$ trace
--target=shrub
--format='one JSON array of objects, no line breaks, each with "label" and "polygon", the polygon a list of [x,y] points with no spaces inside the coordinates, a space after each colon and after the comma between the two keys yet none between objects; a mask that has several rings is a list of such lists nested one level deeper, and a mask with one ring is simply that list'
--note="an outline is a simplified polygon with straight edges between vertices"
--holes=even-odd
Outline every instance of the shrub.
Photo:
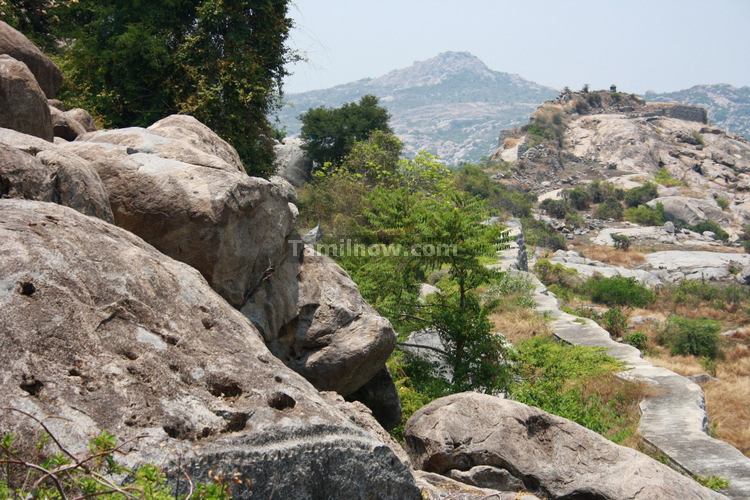
[{"label": "shrub", "polygon": [[678,284],[663,288],[660,293],[675,304],[697,307],[706,302],[710,304],[712,308],[719,310],[735,310],[744,302],[750,300],[750,289],[746,286],[734,283],[715,284],[697,281],[685,280]]},{"label": "shrub", "polygon": [[622,200],[624,198],[625,192],[611,183],[598,180],[595,180],[588,184],[587,189],[591,197],[592,203],[601,203],[608,199]]},{"label": "shrub", "polygon": [[698,131],[694,130],[691,134],[692,138],[694,141],[696,145],[706,146],[705,145],[705,141],[702,135]]},{"label": "shrub", "polygon": [[606,220],[610,219],[618,221],[623,219],[623,208],[620,202],[613,198],[608,198],[600,204],[597,207],[594,213],[595,217]]},{"label": "shrub", "polygon": [[720,325],[717,321],[703,318],[691,319],[675,315],[671,315],[657,339],[660,343],[670,348],[672,354],[702,356],[713,359],[719,354],[719,335]]},{"label": "shrub", "polygon": [[548,224],[530,217],[522,218],[523,231],[524,237],[527,244],[532,246],[548,248],[554,250],[566,249],[566,241],[564,236],[555,230]]},{"label": "shrub", "polygon": [[656,207],[652,208],[646,205],[641,205],[636,208],[629,208],[624,211],[624,218],[629,221],[638,224],[648,226],[656,226],[663,225],[666,221],[663,205],[661,203],[657,203]]},{"label": "shrub", "polygon": [[655,175],[655,181],[659,184],[669,187],[679,186],[683,184],[683,182],[673,177],[670,173],[666,168],[662,167],[663,168],[658,169]]},{"label": "shrub", "polygon": [[648,343],[648,337],[642,331],[637,331],[624,336],[624,341],[628,344],[642,351],[646,350]]},{"label": "shrub", "polygon": [[730,481],[723,477],[719,476],[715,476],[696,476],[695,479],[697,482],[706,487],[715,491],[719,491],[728,488],[730,484]]},{"label": "shrub", "polygon": [[702,233],[706,231],[709,231],[714,233],[717,239],[719,239],[723,241],[727,241],[729,239],[729,235],[719,224],[714,221],[708,220],[703,220],[687,228],[698,233]]},{"label": "shrub", "polygon": [[722,210],[725,211],[728,209],[730,203],[728,199],[722,197],[718,197],[716,200],[717,203]]},{"label": "shrub", "polygon": [[580,228],[585,226],[585,222],[583,218],[579,213],[575,212],[568,212],[565,217],[565,222],[568,227]]},{"label": "shrub", "polygon": [[658,197],[657,185],[649,182],[643,185],[626,191],[624,197],[625,204],[629,207],[637,207],[644,204],[653,199]]},{"label": "shrub", "polygon": [[625,235],[613,233],[611,237],[614,242],[614,247],[619,250],[627,251],[630,247],[631,241],[629,237]]},{"label": "shrub", "polygon": [[610,336],[618,337],[622,337],[627,329],[628,317],[619,307],[609,308],[602,316],[600,325],[612,335]]},{"label": "shrub", "polygon": [[576,279],[578,275],[577,271],[566,267],[558,263],[553,263],[547,259],[539,259],[535,264],[533,269],[538,278],[546,285],[558,285],[567,288],[572,288],[575,284]]},{"label": "shrub", "polygon": [[641,284],[634,278],[629,278],[618,276],[607,278],[598,276],[594,276],[587,282],[586,287],[589,291],[594,302],[611,306],[621,306],[644,307],[650,304],[655,300],[655,296],[653,292]]},{"label": "shrub", "polygon": [[591,196],[583,187],[577,187],[573,189],[563,191],[563,197],[571,206],[577,210],[586,210],[591,202]]},{"label": "shrub", "polygon": [[564,200],[553,199],[549,198],[551,199],[546,199],[540,204],[540,208],[548,215],[552,217],[560,219],[564,219],[568,211],[568,203]]}]

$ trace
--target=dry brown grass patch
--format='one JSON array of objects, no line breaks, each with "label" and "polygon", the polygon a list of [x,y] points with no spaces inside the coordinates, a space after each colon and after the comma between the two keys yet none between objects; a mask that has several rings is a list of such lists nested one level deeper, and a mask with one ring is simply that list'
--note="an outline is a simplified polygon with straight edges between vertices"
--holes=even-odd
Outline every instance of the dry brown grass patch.
[{"label": "dry brown grass patch", "polygon": [[645,259],[644,254],[636,250],[631,249],[627,251],[619,250],[609,246],[589,244],[591,245],[577,245],[572,247],[582,255],[587,258],[618,266],[631,267],[635,267],[644,263]]},{"label": "dry brown grass patch", "polygon": [[516,309],[516,310],[497,312],[491,315],[490,319],[493,324],[495,329],[504,335],[511,343],[516,344],[524,340],[540,335],[550,335],[549,327],[543,316],[531,309]]}]

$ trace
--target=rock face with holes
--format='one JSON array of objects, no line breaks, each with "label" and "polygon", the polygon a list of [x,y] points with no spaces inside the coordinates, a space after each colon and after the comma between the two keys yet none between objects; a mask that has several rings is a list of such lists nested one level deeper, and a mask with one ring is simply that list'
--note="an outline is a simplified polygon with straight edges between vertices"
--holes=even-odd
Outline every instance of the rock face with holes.
[{"label": "rock face with holes", "polygon": [[53,140],[53,129],[46,97],[34,78],[34,76],[25,64],[7,55],[0,55],[0,127],[12,129],[27,134],[33,135],[49,141]]},{"label": "rock face with holes", "polygon": [[29,68],[47,98],[53,99],[63,82],[62,74],[58,67],[28,39],[21,33],[0,19],[0,54],[6,54],[23,63]]},{"label": "rock face with holes", "polygon": [[[131,466],[146,460],[177,474],[179,463],[196,481],[206,480],[209,472],[239,475],[242,481],[232,487],[237,498],[268,498],[272,495],[287,498],[365,498],[377,491],[379,498],[417,499],[420,495],[408,470],[387,446],[354,424],[349,417],[321,398],[312,385],[271,355],[253,324],[216,294],[196,270],[168,257],[129,232],[55,204],[23,200],[0,200],[0,367],[0,406],[20,409],[44,419],[66,447],[77,453],[103,428],[124,440],[143,435],[124,460]],[[0,414],[0,426],[28,437],[33,422],[5,411]]]},{"label": "rock face with holes", "polygon": [[[482,487],[482,474],[475,474],[477,466],[487,466],[508,471],[507,479],[521,481],[526,489],[550,498],[639,499],[668,498],[697,499],[724,498],[673,470],[632,449],[616,445],[601,436],[570,421],[517,402],[477,393],[461,393],[436,400],[416,412],[406,425],[405,432],[407,450],[415,468],[459,478],[467,475]],[[495,474],[483,475],[493,481],[499,477],[496,469]]]}]

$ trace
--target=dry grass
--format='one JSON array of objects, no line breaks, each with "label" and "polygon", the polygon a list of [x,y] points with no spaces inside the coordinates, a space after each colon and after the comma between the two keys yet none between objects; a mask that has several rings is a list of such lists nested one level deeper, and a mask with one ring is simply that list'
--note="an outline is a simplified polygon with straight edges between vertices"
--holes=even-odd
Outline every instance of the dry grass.
[{"label": "dry grass", "polygon": [[490,317],[495,329],[503,334],[511,343],[516,344],[524,340],[540,335],[546,335],[550,334],[549,327],[543,316],[531,309],[520,308],[515,310],[494,312]]},{"label": "dry grass", "polygon": [[713,436],[728,442],[739,449],[744,454],[750,457],[750,346],[743,344],[737,344],[724,351],[724,360],[718,364],[716,374],[717,379],[704,385],[707,409]]},{"label": "dry grass", "polygon": [[644,263],[645,259],[644,254],[636,250],[631,249],[627,251],[619,250],[609,246],[588,244],[590,245],[575,245],[571,247],[587,258],[603,262],[612,265],[628,267],[635,267]]},{"label": "dry grass", "polygon": [[518,144],[520,139],[516,137],[508,137],[504,139],[503,144],[504,149],[510,149],[514,147]]}]

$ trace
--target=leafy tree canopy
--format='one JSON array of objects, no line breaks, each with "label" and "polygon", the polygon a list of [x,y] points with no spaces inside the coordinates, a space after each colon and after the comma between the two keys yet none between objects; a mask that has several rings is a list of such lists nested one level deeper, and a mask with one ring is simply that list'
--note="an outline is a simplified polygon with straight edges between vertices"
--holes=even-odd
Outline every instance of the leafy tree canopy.
[{"label": "leafy tree canopy", "polygon": [[339,166],[352,149],[357,141],[366,141],[374,130],[379,130],[390,134],[391,130],[388,124],[389,116],[387,110],[379,105],[377,97],[370,95],[366,95],[361,98],[359,102],[348,103],[338,108],[330,108],[324,107],[312,108],[299,117],[302,122],[301,137],[305,142],[308,155],[313,162],[320,167],[328,163]]}]

